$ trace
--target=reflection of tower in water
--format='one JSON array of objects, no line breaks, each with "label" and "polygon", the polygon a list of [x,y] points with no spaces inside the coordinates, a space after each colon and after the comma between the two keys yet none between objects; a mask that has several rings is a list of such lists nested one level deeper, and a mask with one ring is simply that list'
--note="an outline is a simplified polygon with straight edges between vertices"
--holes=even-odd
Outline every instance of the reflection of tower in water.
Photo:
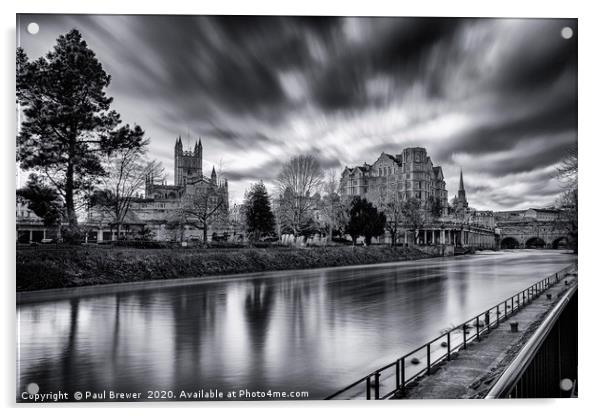
[{"label": "reflection of tower in water", "polygon": [[173,314],[174,340],[174,380],[178,382],[177,388],[197,390],[202,374],[201,358],[202,351],[201,344],[203,336],[207,334],[207,338],[212,338],[215,327],[214,302],[209,300],[206,292],[191,294],[185,289],[177,289],[175,293],[170,297]]},{"label": "reflection of tower in water", "polygon": [[271,315],[274,304],[274,296],[272,284],[266,284],[265,281],[252,281],[246,295],[244,305],[246,326],[248,335],[250,339],[250,350],[252,357],[250,361],[251,371],[254,381],[259,382],[264,378],[266,342]]}]

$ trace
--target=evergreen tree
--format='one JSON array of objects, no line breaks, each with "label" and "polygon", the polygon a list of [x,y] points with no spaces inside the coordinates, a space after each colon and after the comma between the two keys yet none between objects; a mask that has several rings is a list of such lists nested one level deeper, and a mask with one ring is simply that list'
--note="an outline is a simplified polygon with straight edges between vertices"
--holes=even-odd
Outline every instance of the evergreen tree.
[{"label": "evergreen tree", "polygon": [[117,150],[142,146],[144,131],[139,127],[122,126],[119,114],[110,108],[112,98],[106,95],[105,90],[111,79],[77,30],[73,29],[68,33],[59,37],[55,46],[45,57],[30,61],[22,48],[17,48],[17,67],[16,92],[22,118],[20,131],[17,137],[17,159],[22,169],[37,172],[44,181],[55,189],[64,202],[66,219],[72,235],[77,235],[76,199],[92,188],[97,178],[106,174],[101,163],[101,157]]},{"label": "evergreen tree", "polygon": [[380,212],[368,201],[364,198],[355,197],[352,201],[349,213],[349,222],[347,228],[347,233],[351,235],[354,243],[359,236],[365,236],[366,245],[370,245],[372,237],[380,236],[384,233],[384,229],[386,222],[386,218],[384,213]]},{"label": "evergreen tree", "polygon": [[247,230],[252,240],[257,240],[263,235],[274,233],[275,225],[275,218],[271,206],[268,194],[264,184],[261,180],[260,182],[253,184],[245,196],[244,207],[244,212],[247,226]]},{"label": "evergreen tree", "polygon": [[31,174],[29,179],[25,187],[17,190],[17,195],[18,199],[22,200],[34,214],[42,219],[45,226],[58,226],[61,222],[63,211],[58,193],[52,188],[44,185],[35,174]]}]

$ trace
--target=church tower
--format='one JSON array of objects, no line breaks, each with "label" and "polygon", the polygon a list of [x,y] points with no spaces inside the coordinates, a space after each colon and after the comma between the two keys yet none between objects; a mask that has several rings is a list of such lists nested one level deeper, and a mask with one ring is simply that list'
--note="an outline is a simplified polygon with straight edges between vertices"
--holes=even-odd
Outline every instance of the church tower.
[{"label": "church tower", "polygon": [[202,178],[202,144],[200,139],[196,142],[193,150],[183,150],[183,147],[181,137],[177,138],[174,151],[174,181],[175,185],[180,186],[185,185],[187,178]]},{"label": "church tower", "polygon": [[459,187],[457,199],[457,206],[460,208],[468,208],[468,204],[464,187],[463,178],[463,174],[462,170],[461,170]]}]

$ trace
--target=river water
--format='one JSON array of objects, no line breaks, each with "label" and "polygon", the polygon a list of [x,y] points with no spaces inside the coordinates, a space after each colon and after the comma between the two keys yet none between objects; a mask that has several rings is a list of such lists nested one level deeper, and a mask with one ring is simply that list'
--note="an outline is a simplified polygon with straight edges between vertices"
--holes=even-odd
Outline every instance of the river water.
[{"label": "river water", "polygon": [[521,250],[381,265],[255,274],[233,279],[197,283],[185,286],[149,289],[19,305],[17,309],[18,327],[17,370],[18,397],[29,383],[38,383],[41,392],[109,391],[140,392],[143,398],[152,390],[172,391],[177,398],[181,391],[197,392],[202,389],[263,391],[308,392],[309,399],[320,399],[400,356],[439,334],[441,330],[460,323],[548,275],[576,261],[576,257],[561,251]]}]

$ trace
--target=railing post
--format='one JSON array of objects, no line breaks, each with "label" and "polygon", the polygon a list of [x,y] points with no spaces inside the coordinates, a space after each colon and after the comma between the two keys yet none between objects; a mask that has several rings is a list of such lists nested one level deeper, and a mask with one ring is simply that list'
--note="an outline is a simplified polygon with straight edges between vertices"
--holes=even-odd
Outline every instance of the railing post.
[{"label": "railing post", "polygon": [[514,296],[512,296],[511,301],[511,315],[514,311]]},{"label": "railing post", "polygon": [[380,399],[379,382],[380,376],[380,372],[376,372],[374,376],[374,380],[375,384],[374,387],[374,392],[375,400],[379,400]]},{"label": "railing post", "polygon": [[405,393],[405,357],[402,357],[401,360],[401,388],[402,394]]},{"label": "railing post", "polygon": [[476,330],[476,332],[477,340],[480,341],[480,326],[479,317],[477,316],[475,320]]},{"label": "railing post", "polygon": [[430,343],[426,345],[427,351],[427,375],[430,375],[431,361],[431,347]]},{"label": "railing post", "polygon": [[450,361],[451,359],[451,336],[449,330],[447,333],[447,360]]},{"label": "railing post", "polygon": [[500,304],[496,305],[496,328],[499,327],[500,314],[499,305]]},{"label": "railing post", "polygon": [[371,389],[370,382],[371,376],[368,376],[366,379],[366,399],[369,400],[371,399]]},{"label": "railing post", "polygon": [[525,292],[523,289],[523,308],[525,305]]},{"label": "railing post", "polygon": [[462,328],[463,336],[463,348],[465,349],[467,348],[466,331],[466,324],[463,324]]},{"label": "railing post", "polygon": [[504,318],[507,319],[507,309],[508,305],[507,304],[507,300],[505,300],[504,303],[505,307],[504,308]]},{"label": "railing post", "polygon": [[490,332],[490,311],[488,310],[485,314],[485,323],[487,327],[487,332]]}]

